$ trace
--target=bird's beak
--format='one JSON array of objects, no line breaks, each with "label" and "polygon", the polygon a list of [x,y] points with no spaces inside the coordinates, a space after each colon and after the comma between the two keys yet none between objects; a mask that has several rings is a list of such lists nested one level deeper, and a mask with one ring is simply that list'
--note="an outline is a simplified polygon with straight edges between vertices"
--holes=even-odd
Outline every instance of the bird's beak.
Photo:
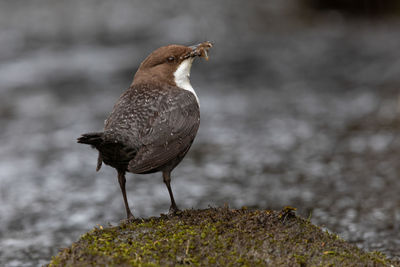
[{"label": "bird's beak", "polygon": [[204,42],[196,45],[190,46],[188,47],[192,49],[192,51],[183,58],[194,57],[198,56],[206,59],[207,61],[208,59],[208,50],[213,46],[211,42],[207,41]]}]

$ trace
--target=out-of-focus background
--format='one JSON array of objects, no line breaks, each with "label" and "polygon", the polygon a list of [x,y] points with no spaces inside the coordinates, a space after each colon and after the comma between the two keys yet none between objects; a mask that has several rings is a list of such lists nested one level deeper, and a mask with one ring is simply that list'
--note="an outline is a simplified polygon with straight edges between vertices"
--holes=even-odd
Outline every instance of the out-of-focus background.
[{"label": "out-of-focus background", "polygon": [[[105,119],[119,95],[128,87],[139,64],[150,52],[160,46],[172,43],[191,45],[207,40],[215,42],[208,62],[199,59],[192,68],[192,83],[201,101],[202,122],[197,138],[185,160],[174,171],[172,184],[178,205],[182,208],[203,208],[227,204],[236,208],[280,209],[287,205],[296,206],[299,214],[367,250],[378,250],[398,259],[400,255],[400,103],[399,98],[400,76],[400,6],[397,1],[365,0],[329,1],[315,0],[243,1],[141,1],[119,0],[21,1],[0,1],[0,266],[35,266],[47,263],[52,256],[97,224],[117,223],[126,216],[115,170],[104,166],[99,173],[95,172],[97,153],[88,147],[74,143],[80,133],[101,130]],[[156,216],[169,210],[169,197],[160,174],[128,176],[127,189],[130,203],[136,216]]]}]

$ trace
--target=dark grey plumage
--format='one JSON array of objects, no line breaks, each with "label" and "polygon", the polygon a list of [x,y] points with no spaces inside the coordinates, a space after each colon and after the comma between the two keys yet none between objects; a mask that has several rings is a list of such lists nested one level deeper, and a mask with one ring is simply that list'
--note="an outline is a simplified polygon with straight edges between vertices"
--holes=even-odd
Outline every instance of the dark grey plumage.
[{"label": "dark grey plumage", "polygon": [[190,147],[198,130],[200,119],[199,108],[195,96],[190,92],[170,85],[168,89],[149,84],[141,84],[130,88],[120,97],[108,119],[106,120],[104,132],[99,134],[102,140],[93,146],[98,149],[103,162],[119,170],[140,174],[162,171],[166,169],[172,170],[182,159]]}]

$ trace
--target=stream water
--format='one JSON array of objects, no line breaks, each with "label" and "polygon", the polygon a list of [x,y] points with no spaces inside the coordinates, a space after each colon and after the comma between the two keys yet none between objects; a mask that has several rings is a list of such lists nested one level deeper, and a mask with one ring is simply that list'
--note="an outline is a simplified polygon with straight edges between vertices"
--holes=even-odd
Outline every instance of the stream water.
[{"label": "stream water", "polygon": [[[57,2],[44,0],[34,2],[4,1],[0,5],[0,183],[0,266],[35,266],[46,264],[59,249],[68,246],[95,225],[117,224],[126,215],[115,171],[109,167],[103,167],[99,173],[95,173],[97,153],[89,147],[77,144],[75,140],[81,133],[99,130],[117,98],[130,83],[140,61],[155,48],[168,43],[192,44],[209,39],[215,43],[208,62],[199,60],[193,65],[191,79],[201,102],[201,125],[197,138],[186,158],[173,172],[172,185],[180,209],[227,205],[236,208],[244,206],[262,209],[279,209],[288,205],[296,207],[298,213],[366,250],[379,250],[394,258],[400,258],[400,105],[398,92],[400,81],[400,46],[399,21],[394,19],[381,21],[348,20],[335,13],[305,19],[292,14],[289,1],[284,5],[234,1],[197,1],[181,6],[177,0],[163,6],[141,1],[71,1]],[[147,217],[167,213],[169,206],[169,196],[160,174],[140,175],[127,175],[128,198],[135,216]]]}]

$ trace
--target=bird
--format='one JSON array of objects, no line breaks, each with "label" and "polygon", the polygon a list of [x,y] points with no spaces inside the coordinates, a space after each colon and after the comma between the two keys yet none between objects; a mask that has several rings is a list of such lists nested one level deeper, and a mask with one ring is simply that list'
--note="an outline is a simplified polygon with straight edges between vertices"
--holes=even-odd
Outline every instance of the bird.
[{"label": "bird", "polygon": [[207,41],[192,46],[178,45],[174,44],[161,47],[155,50],[142,61],[129,88],[121,95],[115,104],[112,111],[104,123],[104,130],[99,132],[92,132],[83,134],[77,139],[78,143],[89,145],[98,150],[97,171],[101,168],[103,163],[116,169],[118,180],[122,194],[128,220],[134,218],[129,206],[126,191],[126,173],[143,174],[162,172],[163,181],[169,193],[171,203],[168,214],[176,214],[179,210],[174,198],[171,186],[171,173],[186,155],[194,140],[200,124],[200,107],[198,97],[190,82],[190,72],[193,61],[197,57],[208,59],[208,51],[213,46],[211,42]]}]

